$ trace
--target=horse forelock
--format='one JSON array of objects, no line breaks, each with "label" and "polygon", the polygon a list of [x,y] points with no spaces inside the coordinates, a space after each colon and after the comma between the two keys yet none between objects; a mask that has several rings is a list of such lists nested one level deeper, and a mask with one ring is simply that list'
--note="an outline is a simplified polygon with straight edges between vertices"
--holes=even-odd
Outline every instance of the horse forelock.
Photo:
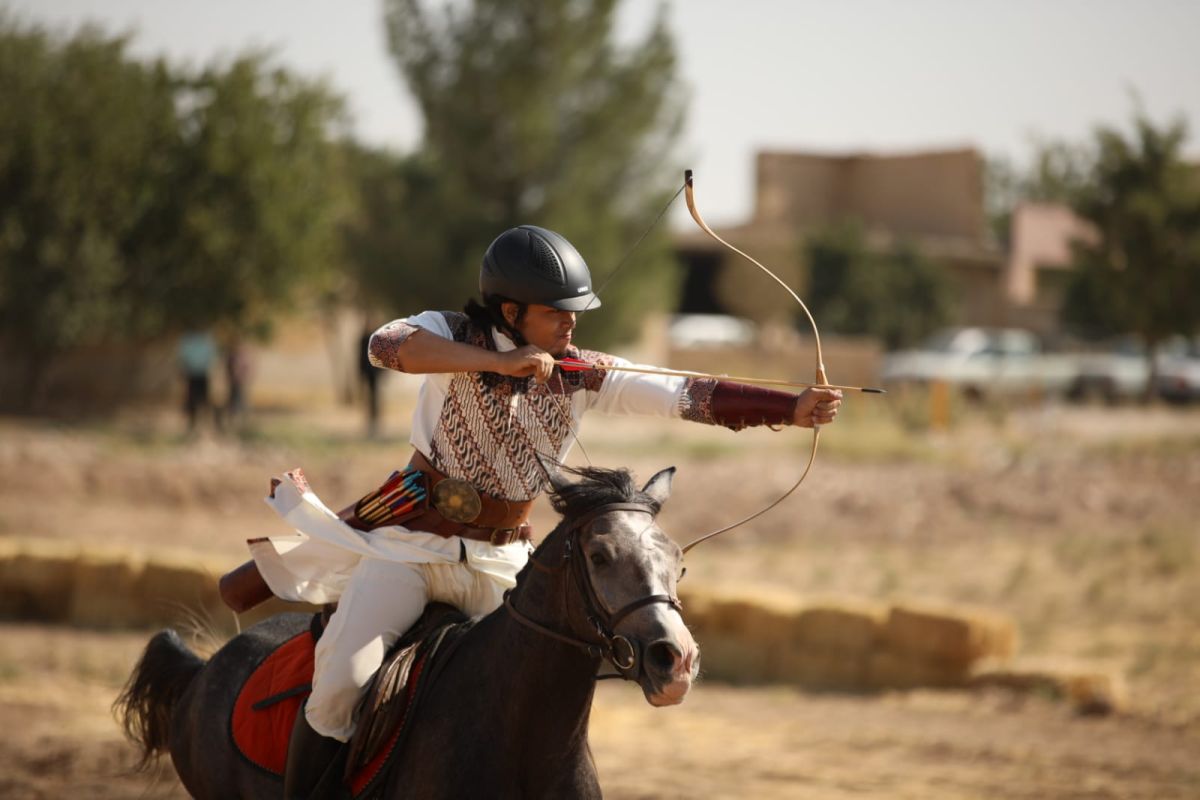
[{"label": "horse forelock", "polygon": [[561,516],[559,523],[540,543],[533,557],[538,558],[544,551],[556,546],[573,521],[605,505],[616,503],[635,503],[645,505],[656,515],[661,507],[660,503],[638,488],[630,471],[622,468],[581,467],[561,469],[582,479],[547,494],[552,506]]},{"label": "horse forelock", "polygon": [[619,468],[582,467],[564,470],[583,479],[561,487],[549,495],[553,507],[563,518],[563,522],[567,523],[603,505],[614,503],[638,503],[650,507],[656,515],[660,508],[659,502],[640,490],[635,483],[632,475],[627,469]]}]

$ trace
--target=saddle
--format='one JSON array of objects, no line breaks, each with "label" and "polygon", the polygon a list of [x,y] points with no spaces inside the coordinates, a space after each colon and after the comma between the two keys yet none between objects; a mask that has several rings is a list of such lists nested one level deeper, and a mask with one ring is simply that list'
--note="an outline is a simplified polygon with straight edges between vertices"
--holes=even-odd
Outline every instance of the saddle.
[{"label": "saddle", "polygon": [[[405,635],[394,645],[360,701],[356,714],[359,721],[353,738],[349,741],[344,780],[346,797],[368,798],[380,785],[411,728],[406,723],[417,704],[449,660],[458,641],[474,623],[454,607],[441,603],[431,603]],[[262,660],[240,689],[232,714],[230,732],[236,748],[247,761],[276,776],[283,776],[291,728],[311,688],[314,646],[324,628],[324,615],[315,615],[309,629],[284,642]]]}]

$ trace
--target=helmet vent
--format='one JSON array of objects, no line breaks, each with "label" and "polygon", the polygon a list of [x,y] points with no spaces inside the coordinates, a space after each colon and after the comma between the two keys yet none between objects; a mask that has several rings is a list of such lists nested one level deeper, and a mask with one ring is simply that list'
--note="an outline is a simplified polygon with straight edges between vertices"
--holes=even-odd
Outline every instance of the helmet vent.
[{"label": "helmet vent", "polygon": [[566,277],[561,260],[551,245],[540,236],[535,234],[530,236],[533,256],[531,266],[538,275],[547,279],[558,285],[565,285]]}]

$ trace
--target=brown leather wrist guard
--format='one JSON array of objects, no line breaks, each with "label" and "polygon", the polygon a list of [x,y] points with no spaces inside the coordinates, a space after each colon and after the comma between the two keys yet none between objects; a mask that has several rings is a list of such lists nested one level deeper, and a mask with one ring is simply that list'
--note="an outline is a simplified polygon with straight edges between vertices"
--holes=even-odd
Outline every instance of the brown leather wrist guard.
[{"label": "brown leather wrist guard", "polygon": [[717,424],[737,430],[747,427],[766,425],[789,425],[793,423],[798,396],[787,392],[727,381],[718,381],[711,397],[712,417]]}]

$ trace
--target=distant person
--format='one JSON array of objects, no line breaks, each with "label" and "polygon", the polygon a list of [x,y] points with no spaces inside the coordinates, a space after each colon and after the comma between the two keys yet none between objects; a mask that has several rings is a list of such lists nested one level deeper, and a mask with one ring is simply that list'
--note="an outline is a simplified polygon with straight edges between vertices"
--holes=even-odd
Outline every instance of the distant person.
[{"label": "distant person", "polygon": [[379,413],[379,383],[383,370],[372,363],[369,356],[369,345],[375,329],[368,323],[363,332],[359,342],[357,351],[360,380],[365,393],[367,413],[367,435],[373,439],[378,433]]},{"label": "distant person", "polygon": [[177,356],[181,371],[185,381],[185,400],[184,409],[187,420],[188,433],[195,430],[199,416],[202,411],[207,412],[212,408],[210,397],[210,367],[216,356],[216,346],[210,333],[205,331],[189,330],[180,339]]},{"label": "distant person", "polygon": [[228,424],[236,426],[244,419],[246,410],[246,389],[253,373],[253,363],[248,349],[240,338],[235,337],[226,348],[224,362],[227,387],[227,399],[224,410],[225,418]]}]

